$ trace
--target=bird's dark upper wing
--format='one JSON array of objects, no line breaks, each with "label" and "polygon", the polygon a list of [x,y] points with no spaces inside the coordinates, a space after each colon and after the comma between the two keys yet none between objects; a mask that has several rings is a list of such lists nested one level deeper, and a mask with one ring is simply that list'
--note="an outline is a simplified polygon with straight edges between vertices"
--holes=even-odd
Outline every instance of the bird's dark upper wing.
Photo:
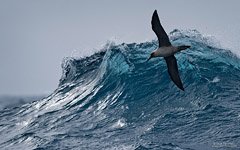
[{"label": "bird's dark upper wing", "polygon": [[156,10],[155,10],[153,14],[151,23],[152,25],[152,30],[154,31],[158,38],[159,43],[159,47],[166,46],[170,46],[171,44],[168,37],[161,24]]},{"label": "bird's dark upper wing", "polygon": [[164,57],[164,58],[166,61],[168,69],[168,72],[172,80],[177,86],[179,88],[184,91],[183,85],[180,78],[177,64],[177,61],[174,55],[170,55],[172,56]]}]

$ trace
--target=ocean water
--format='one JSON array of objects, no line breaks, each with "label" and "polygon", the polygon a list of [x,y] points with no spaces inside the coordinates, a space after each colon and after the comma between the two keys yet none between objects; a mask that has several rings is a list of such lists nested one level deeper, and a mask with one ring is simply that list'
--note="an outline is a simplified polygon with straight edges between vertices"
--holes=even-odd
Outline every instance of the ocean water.
[{"label": "ocean water", "polygon": [[185,92],[178,89],[169,78],[165,61],[161,58],[156,58],[146,63],[146,61],[152,51],[157,48],[157,40],[143,43],[119,44],[121,45],[108,44],[99,52],[84,58],[65,58],[62,64],[63,72],[58,88],[50,95],[43,99],[17,107],[0,110],[0,149],[9,150],[18,149],[54,150],[52,149],[98,150],[236,150],[240,149],[240,59],[229,50],[220,48],[212,39],[203,36],[196,30],[183,31],[175,30],[170,33],[170,39],[174,45],[186,44],[192,47],[175,55],[178,61],[180,75],[185,88]]},{"label": "ocean water", "polygon": [[47,96],[43,95],[33,96],[24,96],[20,95],[18,96],[2,95],[4,96],[0,96],[0,110],[4,109],[5,108],[9,108],[16,107],[20,105],[22,105],[26,103],[31,103],[29,102],[35,101],[41,99],[42,99]]}]

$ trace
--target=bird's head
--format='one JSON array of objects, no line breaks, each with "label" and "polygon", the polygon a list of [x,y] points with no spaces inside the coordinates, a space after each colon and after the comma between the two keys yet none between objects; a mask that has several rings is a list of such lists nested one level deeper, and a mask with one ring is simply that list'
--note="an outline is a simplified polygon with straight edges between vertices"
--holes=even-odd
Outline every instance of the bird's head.
[{"label": "bird's head", "polygon": [[184,50],[191,47],[192,46],[185,45],[181,45],[183,46],[179,46],[177,47],[179,51]]},{"label": "bird's head", "polygon": [[151,56],[146,60],[148,61],[152,58],[156,57],[155,52],[153,52],[149,55]]}]

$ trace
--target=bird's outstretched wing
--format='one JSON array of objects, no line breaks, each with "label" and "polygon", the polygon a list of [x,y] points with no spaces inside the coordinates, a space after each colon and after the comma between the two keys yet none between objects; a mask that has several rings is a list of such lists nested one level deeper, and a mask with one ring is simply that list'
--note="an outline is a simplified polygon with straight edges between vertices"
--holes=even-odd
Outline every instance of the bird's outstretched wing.
[{"label": "bird's outstretched wing", "polygon": [[152,29],[155,33],[157,35],[159,43],[159,47],[166,46],[170,46],[171,44],[168,37],[161,24],[157,13],[157,10],[155,10],[153,14],[151,23],[152,25]]},{"label": "bird's outstretched wing", "polygon": [[180,78],[177,64],[177,61],[174,55],[170,55],[172,56],[164,57],[164,58],[166,61],[168,69],[168,72],[172,80],[177,86],[179,88],[184,91],[183,85]]}]

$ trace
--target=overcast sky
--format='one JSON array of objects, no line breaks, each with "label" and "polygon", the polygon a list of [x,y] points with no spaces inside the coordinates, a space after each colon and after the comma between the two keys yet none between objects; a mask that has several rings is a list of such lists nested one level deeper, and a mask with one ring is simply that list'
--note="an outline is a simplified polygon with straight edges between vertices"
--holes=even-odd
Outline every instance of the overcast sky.
[{"label": "overcast sky", "polygon": [[161,21],[167,33],[176,28],[181,29],[196,29],[205,35],[211,35],[216,37],[220,41],[223,46],[231,49],[236,52],[239,51],[240,40],[240,0],[227,0],[223,1],[217,0],[128,0],[40,0],[0,0],[0,95],[6,94],[15,95],[38,95],[50,93],[57,88],[58,82],[61,76],[61,63],[63,58],[69,56],[80,56],[89,55],[96,51],[109,40],[114,40],[118,42],[142,42],[156,38],[151,29],[150,21],[153,11],[157,9]]}]

